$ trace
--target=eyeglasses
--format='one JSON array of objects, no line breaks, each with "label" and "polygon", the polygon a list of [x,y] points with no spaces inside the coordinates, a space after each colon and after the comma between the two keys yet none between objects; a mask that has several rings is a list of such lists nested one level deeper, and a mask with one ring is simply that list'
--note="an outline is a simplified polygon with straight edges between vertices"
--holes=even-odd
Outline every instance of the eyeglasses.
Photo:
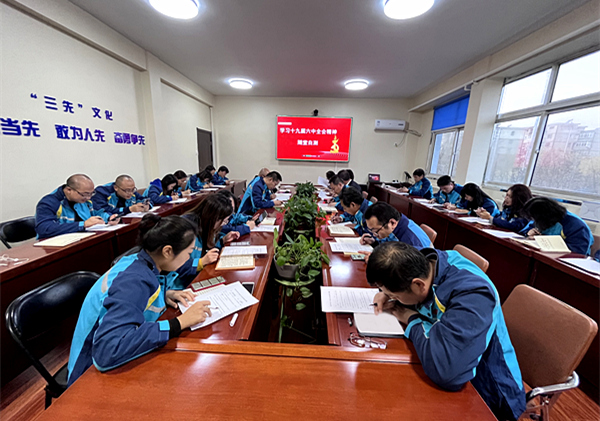
[{"label": "eyeglasses", "polygon": [[135,187],[132,189],[124,189],[119,186],[115,184],[115,188],[116,187],[120,190],[126,194],[135,194],[133,193],[137,192],[137,188]]},{"label": "eyeglasses", "polygon": [[384,341],[379,339],[375,339],[368,337],[363,336],[357,333],[351,332],[348,341],[353,345],[361,348],[365,348],[386,349],[388,344]]},{"label": "eyeglasses", "polygon": [[75,191],[76,192],[82,197],[88,199],[90,199],[94,194],[94,192],[88,193],[82,193],[77,190],[76,189],[72,187],[67,185],[70,189]]},{"label": "eyeglasses", "polygon": [[378,234],[389,222],[389,220],[382,225],[382,226],[375,230],[371,229],[370,231],[374,234]]},{"label": "eyeglasses", "polygon": [[11,264],[15,266],[26,262],[29,261],[29,258],[12,258],[5,254],[1,256],[0,257],[0,266],[7,266]]}]

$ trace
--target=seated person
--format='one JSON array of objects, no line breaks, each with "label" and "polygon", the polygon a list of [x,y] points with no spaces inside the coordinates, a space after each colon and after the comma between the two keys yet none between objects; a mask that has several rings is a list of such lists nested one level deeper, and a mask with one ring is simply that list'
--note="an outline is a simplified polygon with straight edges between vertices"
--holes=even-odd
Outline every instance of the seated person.
[{"label": "seated person", "polygon": [[38,238],[48,238],[63,234],[79,232],[94,225],[107,223],[113,225],[119,222],[118,214],[111,214],[103,210],[94,209],[91,199],[94,193],[94,184],[88,176],[83,174],[74,174],[67,179],[66,183],[41,199],[36,206],[35,221],[35,227]]},{"label": "seated person", "polygon": [[215,175],[216,171],[216,168],[211,164],[207,166],[206,166],[205,170],[209,171],[211,175],[211,180],[214,175]]},{"label": "seated person", "polygon": [[177,291],[172,288],[177,277],[174,271],[186,262],[194,246],[195,230],[189,222],[178,216],[161,217],[151,213],[143,217],[139,227],[141,252],[123,257],[93,285],[84,302],[79,316],[71,346],[68,364],[68,386],[72,385],[93,363],[99,371],[111,370],[166,344],[168,340],[178,336],[182,330],[201,322],[210,314],[209,301],[196,302],[189,310],[173,319],[157,321],[167,306],[177,307],[177,302],[187,304],[196,298],[191,292]]},{"label": "seated person", "polygon": [[219,257],[219,251],[223,244],[239,238],[239,233],[235,232],[231,232],[224,236],[220,234],[222,227],[226,225],[233,212],[233,208],[229,199],[222,195],[214,194],[210,194],[193,209],[182,216],[191,222],[198,232],[193,249],[188,260],[177,271],[184,283],[188,283],[192,281],[203,268],[217,261]]},{"label": "seated person", "polygon": [[444,175],[437,180],[437,184],[439,188],[438,192],[434,194],[431,203],[436,203],[443,204],[448,203],[454,205],[458,204],[461,200],[460,194],[462,190],[462,186],[456,183],[452,180],[450,176]]},{"label": "seated person", "polygon": [[463,186],[460,194],[461,196],[461,201],[456,205],[447,204],[443,205],[448,209],[465,209],[469,211],[469,215],[475,216],[478,209],[481,209],[486,211],[493,217],[501,214],[495,201],[489,197],[486,193],[482,191],[480,187],[473,183],[468,183]]},{"label": "seated person", "polygon": [[361,238],[361,244],[376,247],[382,243],[390,241],[399,241],[413,246],[418,249],[432,247],[431,241],[425,232],[413,221],[401,213],[392,206],[384,202],[377,202],[368,208],[365,213],[366,224],[371,234],[364,234]]},{"label": "seated person", "polygon": [[238,213],[253,215],[260,209],[266,209],[282,205],[281,201],[271,199],[271,191],[275,189],[282,180],[280,173],[276,171],[271,171],[265,176],[256,180],[252,180],[251,187],[249,186],[246,190],[242,199]]},{"label": "seated person", "polygon": [[329,180],[337,174],[334,171],[330,170],[326,172],[326,179]]},{"label": "seated person", "polygon": [[532,194],[530,190],[526,185],[521,184],[517,184],[510,187],[507,192],[503,204],[503,209],[501,213],[494,217],[485,209],[476,210],[477,215],[481,218],[490,220],[496,226],[525,235],[529,229],[530,220],[521,216],[521,212],[525,204],[532,198]]},{"label": "seated person", "polygon": [[200,172],[189,177],[185,190],[189,190],[195,192],[202,190],[204,188],[213,186],[211,182],[212,178],[211,174],[208,170],[204,170]]},{"label": "seated person", "polygon": [[524,205],[522,212],[523,216],[533,221],[534,227],[526,233],[529,236],[542,235],[561,235],[571,252],[589,256],[594,239],[590,228],[581,218],[569,211],[555,200],[545,197],[533,198]]},{"label": "seated person", "polygon": [[185,189],[187,184],[188,184],[188,175],[182,170],[178,170],[173,174],[177,180],[177,185],[175,189],[174,190],[181,196],[187,196],[191,193],[190,191]]},{"label": "seated person", "polygon": [[149,198],[154,205],[158,205],[170,202],[179,198],[179,195],[176,191],[178,184],[177,178],[172,174],[167,174],[161,180],[157,178],[151,182],[148,188],[143,192],[143,197]]},{"label": "seated person", "polygon": [[259,215],[258,214],[254,216],[237,213],[238,201],[233,193],[229,190],[221,189],[215,194],[222,195],[230,200],[233,207],[233,212],[226,225],[222,226],[220,234],[225,235],[233,231],[238,232],[240,237],[245,235],[250,234],[251,230],[256,226],[255,222]]},{"label": "seated person", "polygon": [[455,251],[441,251],[428,248],[420,250],[401,242],[388,242],[375,248],[368,261],[366,275],[369,284],[381,289],[374,299],[375,313],[388,312],[395,316],[405,327],[405,338],[412,341],[426,375],[439,386],[450,391],[459,391],[469,380],[499,420],[517,420],[525,409],[525,394],[518,362],[506,327],[498,294],[489,277],[474,264]]},{"label": "seated person", "polygon": [[398,190],[401,192],[408,192],[410,195],[422,197],[426,199],[431,199],[433,196],[433,190],[430,181],[425,177],[425,173],[423,169],[419,168],[413,171],[413,178],[415,182],[410,188],[402,187]]},{"label": "seated person", "polygon": [[220,166],[217,172],[213,177],[212,180],[212,184],[215,185],[227,185],[229,184],[229,180],[226,176],[229,172],[228,168],[225,166]]},{"label": "seated person", "polygon": [[344,211],[343,215],[338,215],[332,218],[332,223],[351,222],[355,224],[354,228],[360,236],[367,231],[367,229],[364,215],[368,208],[372,203],[366,199],[365,200],[360,192],[353,188],[344,188],[342,191],[340,201]]},{"label": "seated person", "polygon": [[334,195],[329,201],[335,203],[335,206],[338,212],[343,212],[343,208],[340,201],[342,190],[346,188],[347,186],[341,179],[339,176],[336,175],[329,179],[329,184],[330,189]]},{"label": "seated person", "polygon": [[362,188],[353,179],[354,174],[351,170],[345,169],[347,170],[340,170],[337,175],[342,181],[346,186],[352,187],[359,191],[362,195]]},{"label": "seated person", "polygon": [[94,208],[99,210],[101,209],[109,213],[114,214],[126,215],[132,212],[147,212],[150,208],[149,199],[145,198],[137,192],[134,180],[129,175],[121,175],[116,178],[115,182],[96,187],[92,200]]}]

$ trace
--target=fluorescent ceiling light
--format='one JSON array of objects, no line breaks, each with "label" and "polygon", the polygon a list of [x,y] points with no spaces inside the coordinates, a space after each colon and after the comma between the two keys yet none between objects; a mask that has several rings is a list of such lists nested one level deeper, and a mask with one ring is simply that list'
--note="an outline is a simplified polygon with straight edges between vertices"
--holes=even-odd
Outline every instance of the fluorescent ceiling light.
[{"label": "fluorescent ceiling light", "polygon": [[389,18],[396,19],[408,19],[416,17],[425,13],[433,6],[435,0],[385,0],[384,7],[384,12]]},{"label": "fluorescent ceiling light", "polygon": [[354,79],[344,82],[346,89],[351,90],[362,90],[367,88],[369,84],[370,83],[366,80],[362,79]]},{"label": "fluorescent ceiling light", "polygon": [[247,90],[252,88],[253,87],[253,83],[251,80],[238,78],[234,78],[229,80],[229,85],[234,88],[236,89],[240,89]]},{"label": "fluorescent ceiling light", "polygon": [[170,17],[178,19],[191,19],[197,16],[199,11],[199,0],[149,0],[150,5],[163,14]]}]

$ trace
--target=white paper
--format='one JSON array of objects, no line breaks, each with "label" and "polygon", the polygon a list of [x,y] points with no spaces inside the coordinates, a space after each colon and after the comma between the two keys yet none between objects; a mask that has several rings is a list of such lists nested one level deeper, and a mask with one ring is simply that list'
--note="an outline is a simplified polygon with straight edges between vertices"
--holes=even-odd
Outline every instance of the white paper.
[{"label": "white paper", "polygon": [[570,250],[560,235],[539,235],[534,237],[535,241],[540,247],[542,252],[563,252],[567,253],[571,251]]},{"label": "white paper", "polygon": [[523,238],[520,234],[513,232],[509,232],[491,229],[485,229],[481,230],[483,231],[498,238]]},{"label": "white paper", "polygon": [[214,268],[217,270],[227,270],[232,269],[243,270],[247,269],[254,268],[255,264],[254,255],[232,255],[220,257],[216,267]]},{"label": "white paper", "polygon": [[203,192],[210,192],[219,190],[219,188],[217,187],[206,187],[208,188],[204,188],[200,191]]},{"label": "white paper", "polygon": [[325,204],[318,204],[319,208],[324,211],[327,212],[335,212],[337,211],[336,207],[331,205]]},{"label": "white paper", "polygon": [[318,176],[318,179],[317,184],[327,187],[329,187],[329,181],[323,177],[322,176]]},{"label": "white paper", "polygon": [[226,185],[215,185],[211,188],[214,189],[219,189],[226,188]]},{"label": "white paper", "polygon": [[[243,309],[259,302],[256,298],[251,295],[242,285],[239,281],[228,285],[221,288],[217,288],[213,291],[197,296],[194,302],[207,300],[211,302],[211,306],[219,308],[211,310],[212,316],[208,317],[204,322],[192,326],[190,330],[195,330],[199,328],[207,326],[217,321]],[[190,309],[179,303],[179,307],[182,313]]]},{"label": "white paper", "polygon": [[336,238],[336,242],[339,243],[356,244],[360,244],[360,241],[361,237],[339,237],[341,238]]},{"label": "white paper", "polygon": [[142,218],[142,217],[150,212],[156,213],[157,212],[162,208],[159,206],[155,206],[146,212],[132,212],[128,214],[122,216],[122,217],[127,218]]},{"label": "white paper", "polygon": [[267,245],[261,245],[259,246],[232,246],[224,247],[220,254],[221,257],[228,256],[255,255],[256,254],[267,254]]},{"label": "white paper", "polygon": [[277,193],[275,199],[273,200],[285,201],[289,200],[291,196],[291,193]]},{"label": "white paper", "polygon": [[263,225],[275,225],[276,221],[276,217],[267,217],[260,223]]},{"label": "white paper", "polygon": [[560,258],[560,260],[577,267],[584,270],[595,274],[600,276],[600,262],[593,259],[579,258]]},{"label": "white paper", "polygon": [[117,224],[113,225],[103,224],[99,224],[89,227],[86,228],[86,231],[112,231],[117,230],[127,225],[125,224]]},{"label": "white paper", "polygon": [[580,209],[579,216],[583,219],[589,220],[595,222],[600,222],[600,202],[583,201]]},{"label": "white paper", "polygon": [[328,228],[331,235],[355,235],[354,231],[349,227],[346,225],[342,225],[338,224],[336,225],[330,225]]},{"label": "white paper", "polygon": [[415,200],[415,201],[423,204],[427,204],[429,203],[429,199],[421,198],[416,198],[412,199]]},{"label": "white paper", "polygon": [[81,240],[88,237],[95,235],[93,232],[89,233],[83,232],[85,233],[70,233],[56,236],[33,244],[35,246],[54,246],[59,247],[68,245]]},{"label": "white paper", "polygon": [[326,191],[322,190],[320,192],[319,190],[318,196],[321,200],[325,200],[329,198],[331,196],[329,195],[328,195]]},{"label": "white paper", "polygon": [[182,203],[187,201],[188,199],[184,197],[183,198],[179,198],[175,200],[173,200],[167,203],[173,204]]},{"label": "white paper", "polygon": [[251,233],[252,232],[275,232],[273,231],[279,227],[276,225],[262,225],[262,224],[252,229]]},{"label": "white paper", "polygon": [[363,288],[341,287],[331,287],[321,286],[321,303],[323,312],[338,313],[375,313],[372,305],[374,296],[380,291],[376,288]]},{"label": "white paper", "polygon": [[332,252],[355,253],[361,252],[372,252],[373,248],[369,245],[364,245],[352,243],[336,242],[330,242],[329,244]]},{"label": "white paper", "polygon": [[388,313],[381,313],[377,315],[372,314],[354,313],[354,321],[358,332],[364,336],[381,336],[385,337],[396,336],[404,336],[404,330],[396,318],[396,317]]},{"label": "white paper", "polygon": [[477,217],[464,217],[459,219],[462,221],[473,223],[476,223],[484,225],[491,225],[491,223],[489,220]]}]

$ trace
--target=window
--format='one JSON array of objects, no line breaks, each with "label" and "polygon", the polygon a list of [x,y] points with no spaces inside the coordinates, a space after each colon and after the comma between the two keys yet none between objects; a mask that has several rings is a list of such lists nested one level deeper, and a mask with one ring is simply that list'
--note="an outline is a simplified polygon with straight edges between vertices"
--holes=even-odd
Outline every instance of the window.
[{"label": "window", "polygon": [[455,175],[457,159],[459,155],[464,131],[462,128],[441,132],[433,132],[430,148],[430,162],[429,173],[436,175]]},{"label": "window", "polygon": [[492,138],[483,185],[507,186],[517,183],[527,184],[537,191],[564,193],[580,196],[600,196],[600,76],[600,50],[580,57],[554,65],[513,81],[507,81],[504,85]]}]

